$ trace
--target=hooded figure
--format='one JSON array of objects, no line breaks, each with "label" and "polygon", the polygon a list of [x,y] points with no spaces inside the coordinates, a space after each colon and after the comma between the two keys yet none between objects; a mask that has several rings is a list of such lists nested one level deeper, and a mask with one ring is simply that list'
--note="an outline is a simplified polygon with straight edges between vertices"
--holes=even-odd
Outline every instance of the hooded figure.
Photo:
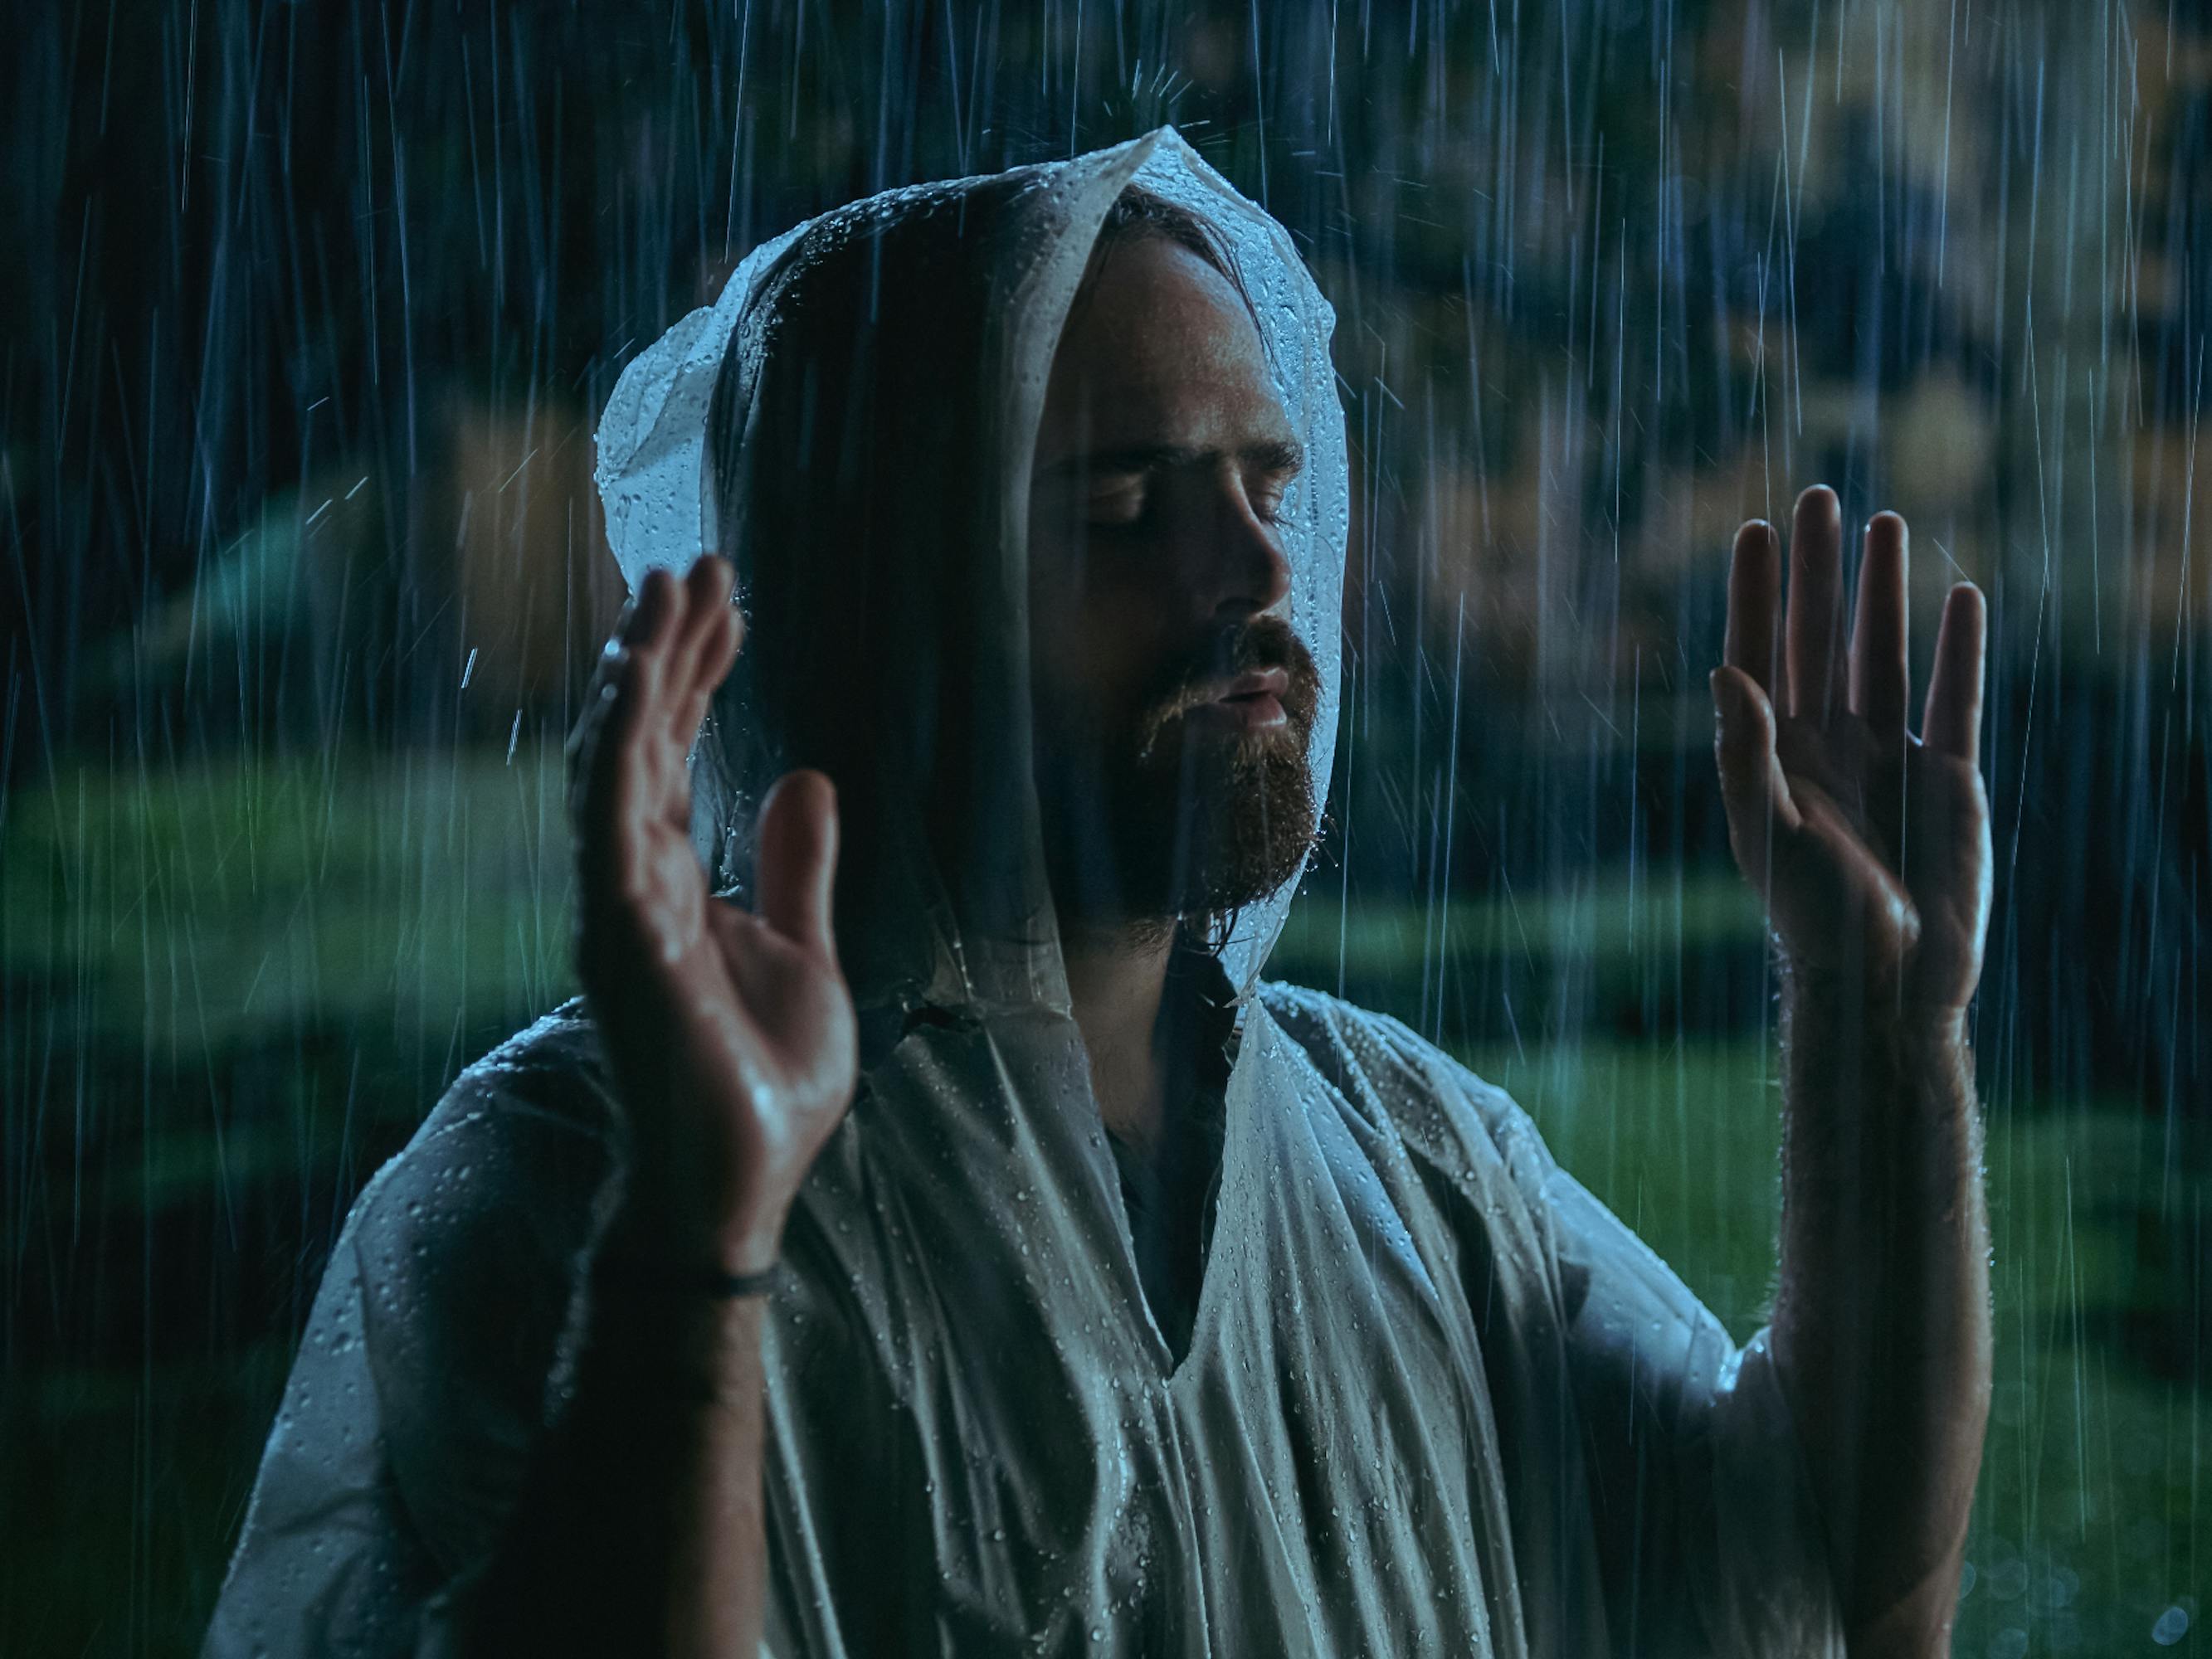
[{"label": "hooded figure", "polygon": [[[1107,216],[1133,184],[1201,221],[1248,301],[1305,466],[1279,503],[1291,627],[1311,659],[1310,762],[1316,794],[1330,768],[1348,498],[1345,434],[1328,349],[1334,318],[1281,228],[1168,130],[1068,161],[888,192],[826,214],[755,250],[714,307],[687,317],[623,375],[599,433],[610,538],[629,583],[719,545],[733,556],[757,640],[723,687],[694,768],[708,850],[742,890],[750,807],[768,780],[796,764],[828,770],[842,802],[836,937],[862,1030],[860,1087],[791,1213],[765,1343],[770,1652],[785,1654],[1840,1655],[1840,1626],[1796,1438],[1763,1335],[1741,1351],[1677,1278],[1552,1158],[1516,1105],[1393,1020],[1257,977],[1297,883],[1232,913],[1186,961],[1231,1032],[1201,1095],[1198,1276],[1182,1302],[1149,1247],[1142,1182],[1103,1128],[1061,962],[1032,726],[1030,537],[1033,463],[1054,349]],[[470,1067],[354,1206],[318,1297],[206,1646],[210,1655],[444,1652],[441,1592],[487,1558],[571,1378],[592,1250],[620,1180],[620,1115],[587,1009],[573,1000]]]}]

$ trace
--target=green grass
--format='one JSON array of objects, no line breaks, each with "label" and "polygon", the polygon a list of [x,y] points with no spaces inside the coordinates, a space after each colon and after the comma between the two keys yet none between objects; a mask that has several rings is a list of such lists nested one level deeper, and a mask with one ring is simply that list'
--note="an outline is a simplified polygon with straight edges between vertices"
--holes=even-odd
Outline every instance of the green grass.
[{"label": "green grass", "polygon": [[519,746],[511,761],[497,750],[239,761],[137,776],[84,769],[12,799],[0,851],[0,963],[70,988],[82,1029],[142,1043],[158,1054],[219,1049],[270,1030],[364,1019],[447,1018],[470,1001],[544,1006],[567,993],[569,868],[561,747],[546,737]]},{"label": "green grass", "polygon": [[1437,904],[1364,904],[1345,912],[1328,891],[1310,888],[1288,916],[1273,958],[1322,970],[1340,967],[1352,979],[1372,977],[1449,951],[1555,963],[1621,958],[1663,948],[1691,952],[1715,946],[1756,944],[1763,931],[1756,896],[1732,869],[1650,873],[1613,872],[1567,891],[1459,897]]}]

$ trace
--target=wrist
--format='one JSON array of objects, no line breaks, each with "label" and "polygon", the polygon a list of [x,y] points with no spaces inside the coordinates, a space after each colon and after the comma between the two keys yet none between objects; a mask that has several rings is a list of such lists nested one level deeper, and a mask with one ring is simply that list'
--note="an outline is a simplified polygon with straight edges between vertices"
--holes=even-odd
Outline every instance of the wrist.
[{"label": "wrist", "polygon": [[603,1373],[618,1377],[622,1392],[667,1403],[737,1410],[757,1401],[762,1345],[771,1313],[771,1297],[720,1297],[663,1285],[658,1279],[643,1282],[602,1251],[592,1261],[588,1284],[587,1342],[599,1357],[589,1362]]},{"label": "wrist", "polygon": [[782,1212],[754,1213],[719,1223],[687,1221],[656,1206],[626,1201],[616,1212],[600,1238],[601,1255],[629,1265],[657,1264],[672,1283],[703,1284],[717,1278],[752,1279],[772,1271],[779,1260],[785,1216]]},{"label": "wrist", "polygon": [[1913,1053],[1971,1047],[1970,1009],[1967,1006],[1917,994],[1893,975],[1860,979],[1789,963],[1784,969],[1781,991],[1785,1009],[1797,1027],[1816,1023],[1832,1030],[1848,1025],[1871,1040]]},{"label": "wrist", "polygon": [[597,1276],[640,1293],[724,1302],[768,1297],[777,1286],[780,1262],[757,1272],[739,1274],[686,1257],[670,1258],[637,1254],[618,1241],[611,1246],[602,1246],[593,1261]]},{"label": "wrist", "polygon": [[1901,1045],[1914,1050],[1939,1049],[1966,1049],[1971,1047],[1969,1013],[1964,1007],[1916,1010],[1895,1026],[1893,1035]]}]

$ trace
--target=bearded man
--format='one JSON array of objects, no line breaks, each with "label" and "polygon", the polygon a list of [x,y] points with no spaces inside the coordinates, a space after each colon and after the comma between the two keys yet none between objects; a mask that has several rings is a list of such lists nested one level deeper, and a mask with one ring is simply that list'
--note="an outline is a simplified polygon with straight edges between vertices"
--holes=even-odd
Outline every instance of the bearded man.
[{"label": "bearded man", "polygon": [[1753,523],[1735,544],[1716,750],[1734,848],[1785,953],[1785,1211],[1774,1321],[1741,1350],[1674,1274],[1555,1163],[1514,1103],[1392,1020],[1258,975],[1312,846],[1334,736],[1348,474],[1323,301],[1283,231],[1167,130],[1072,161],[888,193],[822,216],[766,246],[623,377],[599,434],[611,541],[635,590],[575,740],[581,996],[472,1066],[356,1205],[319,1295],[208,1645],[228,1653],[1686,1655],[1938,1653],[1950,1623],[1990,1384],[1985,1240],[1966,1025],[1990,896],[1987,813],[1976,763],[1984,621],[1978,592],[1951,592],[1919,737],[1908,731],[1904,524],[1872,524],[1845,653],[1836,498],[1814,489],[1797,502],[1785,622],[1778,538]]}]

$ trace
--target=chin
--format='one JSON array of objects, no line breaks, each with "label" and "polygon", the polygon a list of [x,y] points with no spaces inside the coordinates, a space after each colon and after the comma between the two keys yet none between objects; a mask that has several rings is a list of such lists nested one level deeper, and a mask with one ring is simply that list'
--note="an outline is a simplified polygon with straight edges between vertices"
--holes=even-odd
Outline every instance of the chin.
[{"label": "chin", "polygon": [[1267,766],[1294,760],[1302,774],[1306,771],[1307,737],[1287,723],[1255,730],[1205,734],[1196,739],[1218,753],[1233,770]]},{"label": "chin", "polygon": [[1161,873],[1170,908],[1177,915],[1219,915],[1264,900],[1298,875],[1311,849],[1317,829],[1317,811],[1304,745],[1271,733],[1241,735],[1233,742],[1237,763],[1177,811],[1151,842],[1170,853]]},{"label": "chin", "polygon": [[1108,770],[1105,779],[1061,772],[1043,790],[1047,860],[1055,900],[1064,911],[1103,922],[1212,921],[1268,897],[1298,875],[1313,846],[1319,822],[1305,732],[1296,720],[1254,731],[1202,731],[1178,726],[1171,744]]}]

